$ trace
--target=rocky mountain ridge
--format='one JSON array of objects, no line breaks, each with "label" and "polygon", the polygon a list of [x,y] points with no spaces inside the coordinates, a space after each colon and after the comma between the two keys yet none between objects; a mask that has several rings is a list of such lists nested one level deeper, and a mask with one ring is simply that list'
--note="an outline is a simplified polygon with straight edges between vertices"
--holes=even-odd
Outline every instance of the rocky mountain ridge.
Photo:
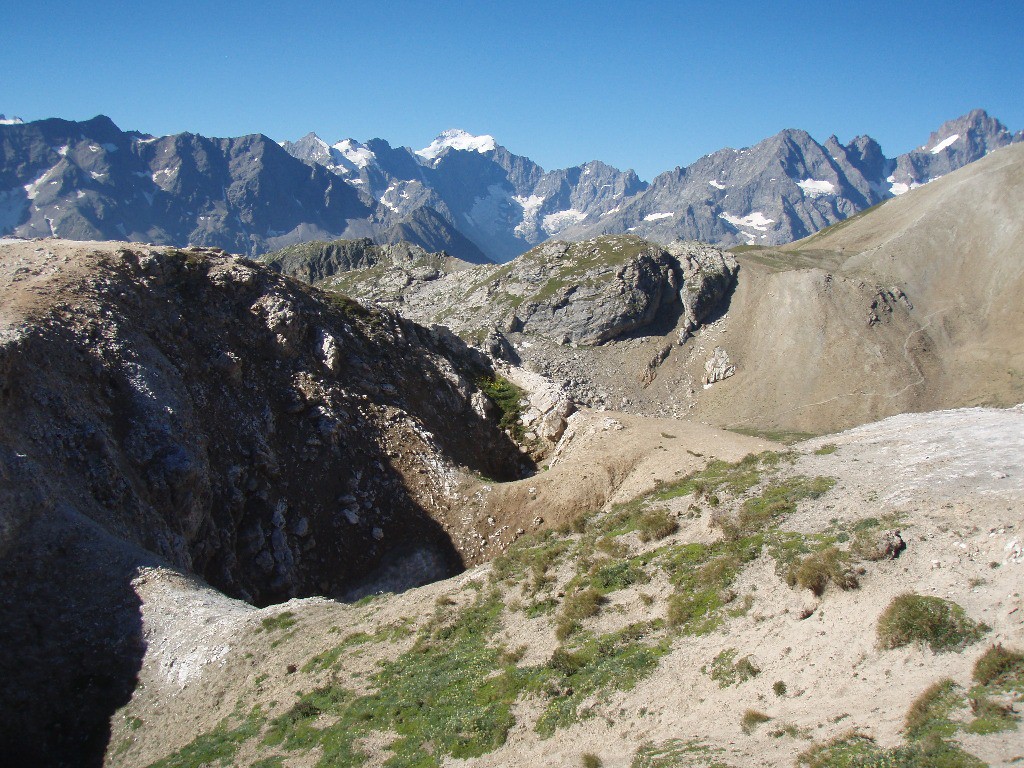
[{"label": "rocky mountain ridge", "polygon": [[743,243],[774,245],[792,241],[984,156],[988,151],[1022,139],[979,109],[941,126],[922,148],[890,160],[870,137],[858,137],[844,146],[834,136],[821,145],[803,131],[786,130],[746,150],[725,149],[657,177],[651,184],[596,160],[570,169],[545,171],[528,158],[512,154],[493,139],[449,130],[421,151],[393,147],[384,140],[325,142],[313,134],[280,145],[261,135],[219,140],[190,134],[160,137],[120,130],[105,116],[82,122],[56,120],[0,122],[0,233],[26,237],[54,235],[85,240],[124,239],[162,244],[215,246],[252,256],[307,240],[368,237],[379,243],[407,240],[429,251],[442,251],[471,262],[506,261],[551,238],[575,241],[601,234],[632,232],[661,244],[694,239],[726,246]]}]

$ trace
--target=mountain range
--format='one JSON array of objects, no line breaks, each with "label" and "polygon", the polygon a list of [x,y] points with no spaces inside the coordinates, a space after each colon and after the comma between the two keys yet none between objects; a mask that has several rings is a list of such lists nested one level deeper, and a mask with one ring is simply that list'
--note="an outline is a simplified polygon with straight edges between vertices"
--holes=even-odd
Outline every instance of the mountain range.
[{"label": "mountain range", "polygon": [[551,238],[578,240],[602,234],[631,232],[658,243],[694,238],[724,246],[744,244],[777,245],[790,242],[930,181],[1024,137],[979,109],[941,125],[919,149],[889,159],[876,140],[862,135],[843,145],[834,135],[821,144],[804,131],[787,129],[746,149],[723,149],[645,182],[630,170],[622,171],[598,160],[551,172],[501,146],[493,137],[446,130],[424,149],[397,148],[382,139],[328,143],[311,133],[294,142],[278,143],[261,134],[225,139],[186,133],[160,137],[120,129],[104,115],[82,122],[50,119],[29,123],[0,118],[0,235],[31,237],[52,235],[81,240],[131,240],[159,244],[215,246],[252,256],[308,240],[367,237],[379,243],[406,241],[476,263],[504,262]]}]

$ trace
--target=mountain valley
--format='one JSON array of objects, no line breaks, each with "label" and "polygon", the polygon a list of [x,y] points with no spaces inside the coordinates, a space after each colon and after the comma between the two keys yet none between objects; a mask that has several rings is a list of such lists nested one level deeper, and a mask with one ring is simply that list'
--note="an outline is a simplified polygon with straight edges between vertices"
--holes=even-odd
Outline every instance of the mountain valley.
[{"label": "mountain valley", "polygon": [[118,766],[732,766],[1008,766],[1024,760],[1024,602],[1020,587],[1024,556],[1024,251],[1024,145],[996,121],[977,111],[940,128],[920,150],[889,160],[871,139],[819,144],[791,130],[744,151],[724,150],[650,182],[599,163],[548,173],[488,138],[448,131],[418,153],[381,142],[160,137],[123,133],[109,121],[2,123],[5,237],[0,242],[0,734],[0,764]]}]

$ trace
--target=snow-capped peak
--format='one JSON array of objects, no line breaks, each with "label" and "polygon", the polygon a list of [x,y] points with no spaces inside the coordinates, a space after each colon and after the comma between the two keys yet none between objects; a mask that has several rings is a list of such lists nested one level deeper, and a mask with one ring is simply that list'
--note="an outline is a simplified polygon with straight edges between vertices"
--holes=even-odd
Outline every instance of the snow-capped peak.
[{"label": "snow-capped peak", "polygon": [[23,124],[24,122],[21,118],[17,117],[6,118],[4,114],[0,114],[0,125],[14,125]]},{"label": "snow-capped peak", "polygon": [[375,154],[368,147],[353,139],[345,139],[333,145],[333,149],[337,150],[344,158],[357,167],[361,169],[374,162],[375,158]]},{"label": "snow-capped peak", "polygon": [[449,148],[465,151],[474,151],[483,153],[494,150],[497,145],[495,139],[489,135],[475,136],[465,131],[458,129],[450,129],[439,134],[429,146],[414,153],[427,160],[433,160],[440,155],[444,149]]}]

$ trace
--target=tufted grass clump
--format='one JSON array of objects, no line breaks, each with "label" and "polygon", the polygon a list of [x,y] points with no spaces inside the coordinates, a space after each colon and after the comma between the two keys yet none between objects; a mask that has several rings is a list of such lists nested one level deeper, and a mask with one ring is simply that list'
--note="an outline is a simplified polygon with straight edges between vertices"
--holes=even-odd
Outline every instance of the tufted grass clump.
[{"label": "tufted grass clump", "polygon": [[261,627],[258,631],[278,631],[285,630],[293,626],[298,622],[293,611],[285,611],[274,616],[268,617],[261,620]]},{"label": "tufted grass clump", "polygon": [[760,725],[771,720],[771,717],[760,711],[752,709],[747,709],[741,719],[741,728],[744,734],[750,735]]},{"label": "tufted grass clump", "polygon": [[879,618],[877,632],[879,646],[883,649],[893,649],[916,643],[927,645],[936,653],[958,650],[979,640],[988,630],[987,625],[973,621],[958,604],[940,598],[906,593],[895,597]]},{"label": "tufted grass clump", "polygon": [[1024,687],[1024,654],[1007,649],[1000,644],[996,644],[989,647],[976,662],[973,669],[973,679],[980,685],[988,686],[995,685],[1012,685],[1016,687]]},{"label": "tufted grass clump", "polygon": [[656,541],[665,538],[675,532],[678,528],[677,522],[664,510],[648,510],[641,515],[637,526],[640,539],[644,542]]},{"label": "tufted grass clump", "polygon": [[716,681],[721,688],[742,683],[760,674],[761,670],[749,655],[737,659],[738,651],[734,648],[727,648],[716,655],[709,668],[704,669],[711,679]]}]

